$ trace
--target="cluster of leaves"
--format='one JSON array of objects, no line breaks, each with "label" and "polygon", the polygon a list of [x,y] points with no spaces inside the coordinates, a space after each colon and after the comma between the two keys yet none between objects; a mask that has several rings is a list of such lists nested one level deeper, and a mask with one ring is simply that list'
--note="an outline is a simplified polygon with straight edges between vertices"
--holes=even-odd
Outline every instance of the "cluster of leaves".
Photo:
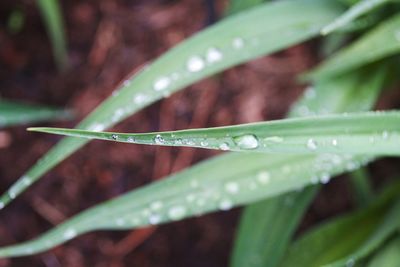
[{"label": "cluster of leaves", "polygon": [[[41,252],[89,231],[108,229],[127,229],[174,221],[216,210],[227,210],[235,206],[245,205],[231,259],[231,266],[396,266],[400,261],[398,251],[400,239],[397,231],[400,226],[400,185],[395,180],[379,194],[372,189],[365,171],[357,171],[350,176],[361,205],[354,212],[335,218],[316,227],[294,240],[293,235],[303,215],[322,185],[338,174],[353,171],[381,156],[399,156],[400,116],[399,111],[371,112],[383,89],[398,81],[396,75],[400,42],[400,15],[396,13],[400,6],[396,1],[374,0],[285,0],[269,2],[240,0],[232,2],[227,18],[192,37],[158,58],[150,66],[123,83],[120,88],[77,126],[76,130],[69,129],[35,128],[31,130],[70,135],[52,149],[1,197],[0,205],[5,206],[49,170],[93,138],[142,144],[183,146],[236,151],[219,156],[82,212],[34,240],[0,249],[0,257],[14,257]],[[157,133],[134,134],[106,133],[100,132],[148,105],[199,80],[234,66],[321,35],[328,35],[321,41],[324,53],[330,57],[314,70],[302,76],[302,80],[311,84],[301,99],[294,104],[286,120],[217,128]]]}]

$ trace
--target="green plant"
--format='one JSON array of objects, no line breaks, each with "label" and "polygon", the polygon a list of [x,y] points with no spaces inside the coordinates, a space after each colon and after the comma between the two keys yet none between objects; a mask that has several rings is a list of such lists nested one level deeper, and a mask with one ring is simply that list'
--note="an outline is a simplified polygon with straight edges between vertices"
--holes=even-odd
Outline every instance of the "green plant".
[{"label": "green plant", "polygon": [[16,125],[46,121],[47,120],[66,119],[71,118],[72,114],[70,111],[61,110],[53,108],[22,103],[12,102],[4,99],[0,99],[0,128]]},{"label": "green plant", "polygon": [[[383,261],[396,259],[392,251],[398,246],[399,186],[394,182],[378,197],[369,186],[367,175],[360,176],[354,184],[357,192],[369,192],[370,203],[360,210],[317,227],[290,244],[299,221],[321,186],[336,175],[357,169],[381,155],[398,155],[398,112],[358,113],[372,109],[383,88],[398,81],[396,56],[400,50],[400,17],[395,11],[400,7],[396,2],[363,0],[356,2],[343,16],[343,10],[354,1],[288,0],[262,4],[228,18],[196,35],[165,54],[148,67],[130,79],[77,127],[81,130],[51,129],[35,129],[42,131],[111,140],[161,145],[180,145],[246,151],[242,153],[229,153],[206,161],[181,172],[85,211],[32,241],[0,249],[0,256],[7,257],[26,255],[46,250],[85,232],[104,229],[126,229],[178,220],[207,212],[226,210],[239,205],[248,205],[243,214],[232,258],[232,266],[292,266],[301,262],[303,266],[343,266],[360,262],[373,266]],[[337,51],[318,68],[302,77],[313,85],[293,107],[289,117],[310,117],[247,125],[175,132],[126,135],[100,132],[153,102],[205,77],[257,57],[277,51],[319,35],[321,31],[326,35],[338,29],[357,40],[348,45],[339,41],[343,48],[331,44],[332,39],[325,40]],[[88,140],[69,137],[59,143],[39,163],[35,165],[2,196],[0,203],[5,206],[54,166],[85,144]],[[370,16],[380,23],[376,25],[364,21]],[[356,226],[361,231],[355,235],[348,235]],[[348,115],[325,115],[344,112]],[[270,152],[280,152],[271,158]],[[260,1],[250,1],[250,6]],[[395,240],[386,245],[389,239]]]}]

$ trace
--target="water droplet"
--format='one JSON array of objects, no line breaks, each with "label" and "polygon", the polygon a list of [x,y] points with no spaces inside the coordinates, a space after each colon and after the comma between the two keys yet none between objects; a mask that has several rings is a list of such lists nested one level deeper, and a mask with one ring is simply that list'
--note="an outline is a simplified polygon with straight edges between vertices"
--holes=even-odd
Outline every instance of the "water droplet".
[{"label": "water droplet", "polygon": [[206,141],[202,141],[200,142],[201,146],[206,147],[204,146],[208,146],[208,142]]},{"label": "water droplet", "polygon": [[134,143],[135,142],[135,138],[131,137],[128,137],[127,140],[127,142],[132,143]]},{"label": "water droplet", "polygon": [[219,209],[225,211],[231,209],[233,206],[233,204],[231,200],[227,199],[223,199],[219,204]]},{"label": "water droplet", "polygon": [[189,59],[187,62],[187,68],[189,72],[198,72],[202,70],[205,66],[205,64],[202,58],[198,56],[194,56],[190,58]]},{"label": "water droplet", "polygon": [[125,220],[122,218],[118,218],[117,220],[116,218],[116,222],[115,220],[116,225],[121,226],[125,225]]},{"label": "water droplet", "polygon": [[77,235],[76,230],[75,230],[71,228],[68,229],[64,232],[63,237],[68,240],[73,238]]},{"label": "water droplet", "polygon": [[241,49],[244,45],[244,43],[243,39],[238,37],[239,38],[235,38],[232,43],[232,44],[235,49]]},{"label": "water droplet", "polygon": [[164,138],[160,135],[159,134],[155,136],[154,141],[156,144],[164,144],[165,141]]},{"label": "water droplet", "polygon": [[114,134],[111,135],[113,136],[111,136],[113,140],[118,140],[118,135]]},{"label": "water droplet", "polygon": [[307,99],[312,99],[316,97],[316,92],[314,87],[311,86],[307,88],[304,94]]},{"label": "water droplet", "polygon": [[169,78],[167,77],[163,77],[155,81],[154,86],[153,84],[153,89],[156,91],[161,91],[165,89],[169,86],[171,82]]},{"label": "water droplet", "polygon": [[131,84],[131,80],[126,80],[123,82],[123,86],[127,87],[128,86]]},{"label": "water droplet", "polygon": [[234,182],[229,182],[225,184],[225,189],[228,193],[235,194],[239,192],[239,187],[238,183]]},{"label": "water droplet", "polygon": [[389,135],[390,134],[386,131],[383,131],[382,133],[382,137],[384,140],[388,139]]},{"label": "water droplet", "polygon": [[262,184],[268,184],[270,181],[270,176],[269,172],[265,171],[260,172],[257,176],[257,180]]},{"label": "water droplet", "polygon": [[158,201],[151,203],[150,208],[153,210],[158,210],[162,208],[163,204],[161,201]]},{"label": "water droplet", "polygon": [[194,194],[190,194],[186,196],[186,200],[189,202],[193,202],[195,199],[196,198]]},{"label": "water droplet", "polygon": [[149,216],[149,223],[153,225],[157,224],[161,222],[161,218],[160,215],[157,214],[153,214]]},{"label": "water droplet", "polygon": [[248,134],[232,138],[236,144],[237,145],[242,149],[253,149],[257,148],[259,144],[258,140],[255,135],[249,134]]},{"label": "water droplet", "polygon": [[171,220],[178,220],[182,219],[185,215],[186,214],[186,210],[185,207],[181,206],[174,206],[176,207],[172,207],[168,212],[168,214]]},{"label": "water droplet", "polygon": [[209,48],[207,52],[206,57],[208,63],[214,63],[220,61],[222,58],[223,57],[221,51],[216,48]]},{"label": "water droplet", "polygon": [[148,101],[148,97],[146,95],[142,94],[138,94],[134,96],[133,101],[134,103],[140,105],[138,104],[143,104],[147,102]]},{"label": "water droplet", "polygon": [[89,130],[97,132],[101,131],[105,129],[104,125],[99,123],[95,123],[88,127]]},{"label": "water droplet", "polygon": [[330,180],[330,175],[327,173],[323,173],[320,178],[321,183],[323,184],[327,184]]},{"label": "water droplet", "polygon": [[6,205],[2,202],[0,202],[0,209],[3,209],[5,206]]},{"label": "water droplet", "polygon": [[332,145],[335,146],[339,145],[338,144],[338,141],[335,139],[332,140]]},{"label": "water droplet", "polygon": [[223,143],[219,145],[219,148],[224,151],[226,151],[230,149],[229,145],[227,143]]},{"label": "water droplet", "polygon": [[307,144],[307,148],[311,150],[316,150],[317,148],[317,143],[312,139],[308,139]]}]

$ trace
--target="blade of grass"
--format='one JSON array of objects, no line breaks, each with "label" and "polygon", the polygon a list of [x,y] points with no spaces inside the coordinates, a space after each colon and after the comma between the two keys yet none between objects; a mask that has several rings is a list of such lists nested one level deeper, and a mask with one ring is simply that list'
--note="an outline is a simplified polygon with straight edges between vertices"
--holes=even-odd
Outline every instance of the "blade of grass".
[{"label": "blade of grass", "polygon": [[[233,66],[257,57],[280,50],[318,35],[320,29],[340,13],[340,9],[331,1],[311,0],[301,0],[299,1],[282,1],[265,4],[256,9],[252,9],[230,17],[214,25],[182,43],[165,54],[137,75],[124,82],[121,87],[82,122],[76,128],[101,131],[117,123],[146,106],[197,81]],[[0,207],[5,206],[37,180],[45,173],[60,162],[85,144],[87,140],[72,138],[66,138],[59,143],[31,168],[5,193],[0,198]]]},{"label": "blade of grass", "polygon": [[400,238],[398,235],[396,238],[391,241],[379,250],[366,265],[366,267],[394,267],[399,265],[400,261]]},{"label": "blade of grass", "polygon": [[334,20],[334,21],[326,26],[321,30],[321,34],[326,35],[339,29],[345,26],[353,21],[359,17],[369,12],[382,5],[397,0],[363,0],[358,2],[354,5],[342,15]]},{"label": "blade of grass", "polygon": [[314,198],[315,195],[319,188],[318,186],[312,186],[299,193],[288,193],[250,205],[244,209],[241,218],[234,245],[230,266],[235,267],[256,267],[267,266],[272,267],[277,265],[281,259],[295,230],[305,211]]},{"label": "blade of grass", "polygon": [[316,69],[310,73],[304,76],[307,79],[325,79],[357,68],[370,63],[375,62],[383,58],[396,54],[400,51],[400,33],[399,29],[400,25],[400,15],[396,15],[383,22],[349,46],[342,49]]},{"label": "blade of grass", "polygon": [[361,168],[357,170],[356,170],[351,173],[350,174],[350,181],[352,185],[354,194],[354,199],[357,205],[361,207],[365,206],[367,204],[373,199],[373,195],[372,186],[370,182],[370,177],[367,169],[365,168]]},{"label": "blade of grass", "polygon": [[[299,190],[305,186],[321,182],[326,183],[330,177],[361,165],[367,161],[364,157],[353,158],[347,156],[343,158],[337,155],[325,154],[317,156],[309,155],[277,155],[272,157],[258,153],[240,153],[224,155],[204,162],[179,173],[172,175],[168,178],[138,189],[112,200],[106,202],[83,212],[36,239],[25,243],[0,249],[0,257],[10,257],[26,255],[40,252],[67,241],[80,234],[95,230],[108,229],[127,229],[178,220],[188,217],[218,210],[227,210],[235,206],[247,204],[295,190]],[[368,77],[370,89],[360,91],[360,98],[370,96],[372,103],[379,88],[385,72],[371,72]],[[345,88],[338,88],[345,95],[350,95]],[[345,102],[346,98],[336,97],[341,100],[339,106]],[[325,87],[326,93],[329,94],[329,87]],[[226,168],[227,164],[236,167]],[[350,110],[354,106],[347,105]],[[335,97],[330,100],[335,102]],[[364,99],[364,105],[368,100]],[[355,106],[359,106],[358,101]]]},{"label": "blade of grass", "polygon": [[232,15],[243,11],[261,4],[267,1],[268,0],[230,0],[229,3],[229,5],[226,11],[225,10],[225,15]]},{"label": "blade of grass", "polygon": [[[233,253],[231,259],[231,267],[260,267],[265,266],[274,267],[280,262],[296,228],[310,203],[319,189],[318,185],[301,192],[292,192],[285,195],[275,197],[246,207],[241,218]],[[367,110],[371,108],[383,86],[386,69],[382,66],[378,69],[368,69],[352,73],[338,79],[318,82],[315,86],[307,89],[302,98],[292,109],[289,116],[293,117],[300,116],[306,116],[323,113],[348,112],[354,111]],[[365,80],[365,72],[373,75]]]},{"label": "blade of grass", "polygon": [[54,58],[58,68],[61,70],[65,69],[68,63],[67,60],[67,46],[65,34],[65,29],[62,15],[60,6],[58,0],[37,0],[37,3],[43,18],[46,29],[51,41],[53,53]]},{"label": "blade of grass", "polygon": [[397,200],[386,215],[384,219],[374,231],[368,238],[362,245],[349,255],[346,256],[332,263],[327,264],[326,267],[336,267],[343,266],[351,262],[355,262],[368,256],[387,240],[393,233],[395,233],[400,226],[400,200]]},{"label": "blade of grass", "polygon": [[382,156],[387,155],[400,156],[400,112],[396,111],[384,112],[374,112],[352,113],[340,115],[325,115],[272,121],[223,127],[163,132],[137,134],[108,132],[97,132],[82,130],[59,128],[29,128],[28,130],[69,136],[118,142],[167,146],[176,146],[193,147],[222,150],[239,151],[243,152],[247,151],[267,153],[294,153],[305,154],[312,153],[363,154]]},{"label": "blade of grass", "polygon": [[[389,189],[375,202],[366,209],[333,219],[314,228],[299,238],[290,248],[280,267],[291,266],[307,266],[311,267],[318,266],[331,266],[329,263],[336,261],[337,259],[346,258],[333,266],[347,266],[355,263],[359,258],[353,252],[358,250],[366,244],[370,244],[368,252],[365,249],[364,256],[371,252],[376,246],[378,240],[380,242],[387,238],[390,233],[393,233],[394,228],[399,222],[394,223],[393,217],[394,208],[398,208],[398,205],[391,205],[392,201],[398,197],[400,187],[398,183],[388,187]],[[390,221],[392,227],[387,231],[378,235]],[[372,239],[375,243],[372,249]],[[395,213],[399,213],[398,209]]]},{"label": "blade of grass", "polygon": [[21,103],[13,102],[2,99],[0,99],[0,128],[16,125],[31,123],[53,120],[68,119],[72,117],[72,112],[48,107]]}]

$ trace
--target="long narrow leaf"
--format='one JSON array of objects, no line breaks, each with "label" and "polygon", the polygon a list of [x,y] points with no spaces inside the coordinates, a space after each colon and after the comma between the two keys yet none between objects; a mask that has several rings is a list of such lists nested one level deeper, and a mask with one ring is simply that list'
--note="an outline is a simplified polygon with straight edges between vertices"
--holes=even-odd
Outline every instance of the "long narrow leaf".
[{"label": "long narrow leaf", "polygon": [[390,242],[382,248],[377,252],[366,266],[367,267],[395,267],[399,265],[400,261],[400,238],[396,237],[395,239]]},{"label": "long narrow leaf", "polygon": [[379,25],[355,42],[347,47],[341,50],[308,75],[306,77],[313,79],[321,79],[331,77],[357,68],[370,63],[375,62],[381,59],[395,54],[400,52],[400,35],[399,31],[400,25],[400,15],[397,14]]},{"label": "long narrow leaf", "polygon": [[63,110],[47,107],[28,104],[22,103],[13,102],[0,99],[0,128],[9,126],[16,125],[31,123],[40,122],[48,120],[62,119],[66,119],[71,118],[71,112]]},{"label": "long narrow leaf", "polygon": [[395,233],[400,226],[400,200],[398,200],[391,209],[385,217],[383,221],[363,245],[351,254],[339,260],[332,263],[327,264],[326,267],[339,267],[345,265],[346,263],[353,262],[357,261],[367,256],[379,247],[386,240],[394,233]]},{"label": "long narrow leaf", "polygon": [[[258,153],[238,153],[225,155],[205,162],[158,182],[131,192],[81,213],[35,240],[18,245],[0,249],[0,257],[8,257],[26,255],[40,252],[67,241],[80,234],[91,231],[103,229],[126,229],[167,222],[218,210],[227,210],[235,206],[254,202],[291,191],[300,189],[305,186],[321,182],[326,184],[331,176],[356,168],[366,162],[367,158],[354,158],[350,156],[341,157],[337,155],[323,154],[318,156],[310,155],[277,155],[272,157]],[[377,72],[370,76],[370,86],[381,84],[382,72]],[[374,87],[363,94],[374,96]],[[344,96],[348,94],[346,88],[342,88]],[[337,107],[347,101],[339,101]],[[227,164],[236,168],[226,168]],[[336,99],[347,99],[339,97]]]},{"label": "long narrow leaf", "polygon": [[[321,266],[346,266],[346,264],[354,263],[358,258],[352,251],[356,251],[365,244],[371,244],[370,240],[381,241],[388,236],[389,233],[393,233],[393,227],[389,230],[375,238],[369,238],[377,236],[377,232],[381,231],[387,224],[380,225],[382,221],[386,222],[392,215],[394,208],[399,206],[390,208],[390,202],[398,195],[400,187],[398,183],[396,186],[392,186],[381,198],[369,207],[361,211],[337,218],[311,230],[294,243],[288,252],[281,266],[283,267],[290,266],[307,266],[312,267]],[[333,265],[330,263],[342,258],[346,259]],[[400,223],[395,223],[391,218],[390,221],[394,227]],[[372,247],[370,245],[368,253],[372,251]],[[363,255],[367,254],[366,249]]]},{"label": "long narrow leaf", "polygon": [[[268,3],[257,8],[230,17],[218,23],[184,42],[165,54],[137,75],[125,81],[118,91],[117,91],[82,122],[76,128],[101,131],[117,123],[146,106],[197,81],[233,66],[263,55],[274,52],[316,36],[321,28],[341,12],[334,2],[327,0],[301,0],[299,1],[283,1]],[[66,138],[52,149],[17,181],[0,199],[0,207],[5,206],[49,170],[85,144],[87,140],[72,138]]]},{"label": "long narrow leaf", "polygon": [[67,44],[65,34],[65,29],[62,15],[58,0],[36,0],[44,20],[45,25],[52,44],[53,55],[57,65],[61,70],[65,68],[67,63]]},{"label": "long narrow leaf", "polygon": [[264,2],[266,2],[266,0],[230,0],[229,3],[229,5],[226,11],[226,15],[232,15],[247,9],[254,7],[263,3]]},{"label": "long narrow leaf", "polygon": [[326,26],[320,31],[324,35],[328,34],[340,28],[345,26],[350,23],[357,18],[386,3],[393,1],[394,0],[362,0],[354,5],[347,11],[342,15],[334,20],[333,22]]},{"label": "long narrow leaf", "polygon": [[358,154],[381,155],[400,155],[400,112],[393,111],[391,112],[375,112],[353,113],[341,115],[334,115],[316,116],[304,118],[289,119],[224,127],[166,132],[135,134],[99,132],[72,129],[52,128],[30,128],[31,131],[43,132],[84,138],[105,140],[128,143],[160,145],[165,146],[182,146],[235,151],[248,151],[268,153],[298,153],[302,154],[315,153]]}]

